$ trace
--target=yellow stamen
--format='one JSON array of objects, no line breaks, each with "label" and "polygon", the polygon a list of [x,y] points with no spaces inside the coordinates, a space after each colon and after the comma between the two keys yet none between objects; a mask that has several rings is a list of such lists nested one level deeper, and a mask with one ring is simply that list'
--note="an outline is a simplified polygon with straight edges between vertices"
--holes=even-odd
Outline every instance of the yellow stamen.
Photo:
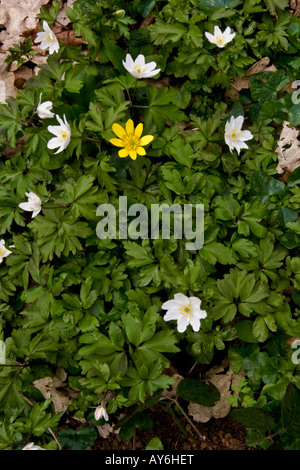
[{"label": "yellow stamen", "polygon": [[217,35],[216,38],[216,43],[219,45],[223,45],[225,41],[225,36],[223,35]]},{"label": "yellow stamen", "polygon": [[45,37],[45,41],[48,43],[53,44],[54,40],[55,39],[51,38],[50,34],[47,34]]},{"label": "yellow stamen", "polygon": [[66,131],[62,130],[58,132],[57,139],[60,141],[58,142],[63,142],[67,140],[68,138],[68,133]]},{"label": "yellow stamen", "polygon": [[2,257],[4,255],[5,251],[3,248],[0,248],[0,257]]},{"label": "yellow stamen", "polygon": [[145,67],[137,66],[139,65],[134,65],[134,70],[138,72],[139,73],[144,73],[146,69]]},{"label": "yellow stamen", "polygon": [[145,155],[146,153],[143,147],[148,144],[153,140],[153,136],[149,135],[141,136],[143,128],[143,123],[138,124],[136,128],[134,128],[134,123],[130,118],[126,124],[126,131],[119,124],[115,123],[113,124],[112,128],[118,139],[110,139],[110,142],[118,147],[124,147],[118,152],[121,159],[129,155],[134,161],[137,157],[137,153],[139,155]]},{"label": "yellow stamen", "polygon": [[193,312],[192,308],[189,304],[185,304],[180,307],[179,312],[180,314],[187,318],[190,318]]},{"label": "yellow stamen", "polygon": [[124,147],[127,151],[132,150],[136,150],[138,146],[139,139],[133,134],[128,134],[130,135],[126,135],[123,140],[124,140]]},{"label": "yellow stamen", "polygon": [[235,129],[231,132],[230,136],[231,140],[235,141],[239,141],[240,140],[241,132],[236,129]]}]

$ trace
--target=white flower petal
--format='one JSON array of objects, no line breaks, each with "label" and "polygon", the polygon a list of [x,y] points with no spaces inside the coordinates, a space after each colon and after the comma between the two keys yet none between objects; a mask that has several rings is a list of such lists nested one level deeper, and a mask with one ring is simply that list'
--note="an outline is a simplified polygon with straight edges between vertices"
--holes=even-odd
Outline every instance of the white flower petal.
[{"label": "white flower petal", "polygon": [[183,333],[186,329],[189,323],[189,322],[186,317],[185,318],[182,314],[177,320],[177,328],[179,333]]},{"label": "white flower petal", "polygon": [[145,65],[145,56],[143,54],[139,54],[135,60],[135,65],[136,65],[140,67],[146,66]]},{"label": "white flower petal", "polygon": [[220,27],[216,25],[214,28],[214,36],[221,35],[223,34],[220,28],[218,28]]},{"label": "white flower petal", "polygon": [[62,143],[58,141],[58,139],[54,137],[55,138],[50,139],[47,144],[47,146],[49,149],[53,149],[59,147],[61,144]]},{"label": "white flower petal", "polygon": [[250,131],[246,130],[244,131],[242,131],[242,135],[240,137],[240,141],[244,141],[251,140],[253,137],[252,133]]},{"label": "white flower petal", "polygon": [[23,203],[21,203],[20,202],[19,207],[22,209],[26,211],[31,211],[30,204],[27,202]]},{"label": "white flower petal", "polygon": [[192,307],[200,307],[201,303],[201,300],[199,298],[195,297],[194,297],[193,296],[189,298],[189,302]]},{"label": "white flower petal", "polygon": [[61,130],[61,126],[57,126],[49,125],[47,128],[49,132],[57,136],[60,130]]},{"label": "white flower petal", "polygon": [[193,309],[193,316],[194,316],[199,319],[203,319],[207,317],[207,312],[203,310],[201,310],[201,309],[197,307]]},{"label": "white flower petal", "polygon": [[180,293],[176,294],[175,293],[174,297],[177,302],[182,305],[190,303],[189,302],[189,301],[188,297]]},{"label": "white flower petal", "polygon": [[244,118],[243,116],[239,116],[235,118],[233,118],[234,128],[238,128],[236,129],[241,130],[242,126],[243,126]]},{"label": "white flower petal", "polygon": [[198,332],[200,328],[200,322],[199,318],[196,317],[192,315],[190,319],[190,323],[192,327],[195,332]]},{"label": "white flower petal", "polygon": [[166,309],[167,310],[174,307],[178,307],[180,306],[176,300],[172,299],[173,300],[169,300],[162,304],[162,309]]},{"label": "white flower petal", "polygon": [[210,34],[212,33],[205,32],[205,35],[210,42],[216,44],[215,38],[214,35]]},{"label": "white flower petal", "polygon": [[160,72],[160,69],[156,69],[156,70],[148,72],[144,72],[142,75],[143,78],[148,78],[152,77],[156,75]]}]

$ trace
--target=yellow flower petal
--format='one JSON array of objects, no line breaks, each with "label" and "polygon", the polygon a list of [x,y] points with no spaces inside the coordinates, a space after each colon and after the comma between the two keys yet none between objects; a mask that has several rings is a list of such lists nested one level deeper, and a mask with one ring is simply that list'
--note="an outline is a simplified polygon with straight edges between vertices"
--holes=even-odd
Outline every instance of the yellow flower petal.
[{"label": "yellow flower petal", "polygon": [[136,151],[138,155],[146,155],[146,152],[144,148],[142,147],[137,147]]},{"label": "yellow flower petal", "polygon": [[141,123],[139,123],[136,128],[135,131],[135,137],[139,139],[141,137],[143,130],[143,124]]},{"label": "yellow flower petal", "polygon": [[134,124],[132,120],[130,119],[129,119],[126,124],[126,131],[127,135],[131,135],[134,134]]},{"label": "yellow flower petal", "polygon": [[115,134],[121,139],[124,139],[122,138],[126,137],[126,133],[122,126],[116,123],[115,122],[112,126],[112,129]]},{"label": "yellow flower petal", "polygon": [[130,150],[129,153],[130,158],[134,160],[137,158],[137,154],[136,150]]},{"label": "yellow flower petal", "polygon": [[124,141],[120,139],[112,138],[111,140],[110,138],[110,143],[111,143],[116,146],[119,147],[123,147],[125,146]]},{"label": "yellow flower petal", "polygon": [[128,156],[128,151],[126,149],[122,149],[118,151],[118,154],[120,158],[124,158]]},{"label": "yellow flower petal", "polygon": [[155,137],[151,135],[147,135],[142,137],[141,138],[138,143],[139,146],[143,146],[149,144],[154,138]]}]

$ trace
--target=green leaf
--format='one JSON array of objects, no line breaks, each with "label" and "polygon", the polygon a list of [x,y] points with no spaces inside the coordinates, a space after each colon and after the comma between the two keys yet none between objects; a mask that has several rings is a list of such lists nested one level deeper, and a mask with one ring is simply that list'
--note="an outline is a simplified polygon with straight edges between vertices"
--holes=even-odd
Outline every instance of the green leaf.
[{"label": "green leaf", "polygon": [[163,445],[161,441],[158,437],[155,437],[151,439],[147,445],[146,444],[145,450],[164,450],[164,449]]},{"label": "green leaf", "polygon": [[141,337],[140,330],[140,326],[138,322],[129,314],[127,314],[125,318],[125,323],[124,321],[126,334],[130,342],[136,346],[137,347],[140,343]]},{"label": "green leaf", "polygon": [[251,176],[250,183],[252,188],[250,193],[251,197],[259,197],[263,202],[267,202],[269,197],[274,195],[281,194],[285,189],[286,185],[282,182],[273,178],[264,172],[260,171],[258,172],[253,172]]},{"label": "green leaf", "polygon": [[120,438],[124,441],[131,439],[133,435],[136,428],[147,431],[151,430],[153,427],[153,422],[149,415],[144,411],[142,411],[134,414],[121,428],[119,434]]},{"label": "green leaf", "polygon": [[184,379],[177,385],[176,393],[179,397],[194,403],[198,403],[205,406],[213,406],[220,398],[220,392],[212,383],[208,384],[203,382],[199,380],[189,379]]},{"label": "green leaf", "polygon": [[297,167],[288,177],[287,183],[289,187],[294,187],[300,184],[300,167]]},{"label": "green leaf", "polygon": [[193,147],[189,144],[184,142],[184,141],[181,137],[177,136],[171,143],[169,146],[169,150],[171,154],[172,157],[179,163],[189,168],[191,168],[193,161],[192,159],[194,155]]},{"label": "green leaf", "polygon": [[231,418],[240,423],[247,429],[253,429],[265,432],[274,429],[275,424],[273,419],[271,415],[262,409],[254,407],[249,407],[251,408],[247,408],[236,410],[232,410],[230,414]]},{"label": "green leaf", "polygon": [[242,320],[236,323],[235,322],[234,328],[236,329],[238,338],[249,343],[256,343],[259,341],[257,337],[254,336],[253,331],[253,321],[249,320]]},{"label": "green leaf", "polygon": [[71,450],[84,450],[88,447],[93,445],[98,435],[98,433],[95,427],[85,427],[76,431],[72,429],[64,429],[58,432],[58,438],[63,447],[66,447]]},{"label": "green leaf", "polygon": [[175,43],[179,41],[186,32],[186,28],[183,24],[179,23],[175,23],[171,24],[170,23],[166,23],[160,18],[156,17],[155,24],[148,26],[148,30],[150,31],[150,35],[151,39],[154,43],[154,45],[160,45],[166,44],[170,42]]},{"label": "green leaf", "polygon": [[300,392],[295,386],[289,385],[287,389],[286,393],[281,403],[281,421],[282,425],[285,429],[288,435],[288,439],[290,440],[294,437],[299,437],[300,427]]}]

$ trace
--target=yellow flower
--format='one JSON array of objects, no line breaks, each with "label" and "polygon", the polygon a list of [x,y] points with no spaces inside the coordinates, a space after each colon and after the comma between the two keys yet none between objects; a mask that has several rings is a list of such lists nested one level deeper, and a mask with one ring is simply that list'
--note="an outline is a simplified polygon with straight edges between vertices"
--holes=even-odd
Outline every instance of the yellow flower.
[{"label": "yellow flower", "polygon": [[123,147],[118,153],[120,158],[124,158],[128,156],[128,154],[134,161],[137,157],[137,155],[145,155],[146,153],[145,149],[142,147],[148,144],[155,138],[151,135],[146,135],[141,137],[143,130],[143,124],[139,123],[135,130],[133,121],[129,119],[126,124],[125,131],[122,126],[116,123],[112,124],[112,129],[118,138],[110,139],[110,143],[118,147]]}]

